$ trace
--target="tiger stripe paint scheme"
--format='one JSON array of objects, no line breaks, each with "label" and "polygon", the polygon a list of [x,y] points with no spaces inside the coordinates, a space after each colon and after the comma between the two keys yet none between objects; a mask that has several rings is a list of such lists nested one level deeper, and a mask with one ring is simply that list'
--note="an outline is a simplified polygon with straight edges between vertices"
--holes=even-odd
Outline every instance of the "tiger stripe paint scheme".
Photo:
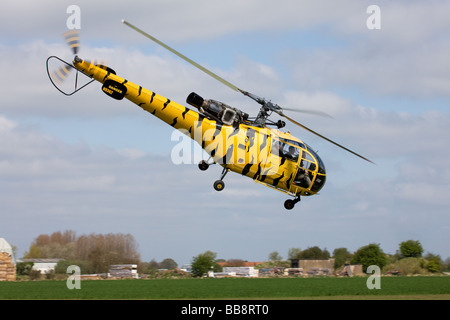
[{"label": "tiger stripe paint scheme", "polygon": [[[210,155],[214,162],[231,171],[236,172],[292,196],[309,195],[317,194],[311,188],[315,179],[325,175],[318,172],[318,166],[315,162],[315,169],[309,171],[312,181],[308,187],[300,187],[294,183],[294,179],[300,166],[301,158],[296,162],[287,160],[272,150],[272,145],[275,140],[291,141],[295,146],[302,145],[302,141],[288,133],[284,133],[280,130],[263,127],[256,127],[242,123],[234,126],[221,124],[209,119],[197,112],[118,76],[109,69],[95,65],[76,57],[73,64],[76,69],[90,77],[104,84],[103,91],[108,95],[117,99],[126,98],[143,109],[175,128],[186,134],[195,141]],[[309,152],[306,148],[299,148],[304,155]],[[316,161],[314,157],[309,157]]]}]

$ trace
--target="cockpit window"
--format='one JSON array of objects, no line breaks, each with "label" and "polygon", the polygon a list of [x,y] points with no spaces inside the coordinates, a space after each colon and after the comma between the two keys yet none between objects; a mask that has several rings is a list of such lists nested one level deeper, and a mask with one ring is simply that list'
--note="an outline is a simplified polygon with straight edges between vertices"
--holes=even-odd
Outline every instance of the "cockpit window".
[{"label": "cockpit window", "polygon": [[279,140],[273,139],[271,153],[280,157],[284,157],[285,158],[292,161],[297,162],[300,155],[300,151],[299,147],[303,147],[304,149],[304,146],[299,143],[298,142],[285,139],[281,139]]},{"label": "cockpit window", "polygon": [[306,148],[312,155],[317,161],[318,165],[319,165],[318,172],[322,174],[326,174],[326,172],[324,164],[320,157],[318,156],[316,152],[312,151],[314,150],[306,144],[305,143]]}]

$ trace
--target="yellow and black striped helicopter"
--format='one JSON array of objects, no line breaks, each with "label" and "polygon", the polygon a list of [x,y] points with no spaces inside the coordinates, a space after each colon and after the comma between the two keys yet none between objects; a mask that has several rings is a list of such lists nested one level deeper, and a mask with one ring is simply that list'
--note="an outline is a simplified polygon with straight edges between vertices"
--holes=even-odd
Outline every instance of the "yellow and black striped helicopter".
[{"label": "yellow and black striped helicopter", "polygon": [[[280,131],[286,124],[283,120],[273,121],[268,118],[274,113],[288,120],[294,124],[367,161],[372,162],[368,159],[308,128],[286,115],[283,111],[287,109],[239,88],[123,19],[125,25],[138,32],[214,78],[230,88],[252,99],[261,105],[259,112],[256,117],[250,117],[247,113],[218,101],[204,98],[193,92],[187,97],[186,102],[198,110],[193,110],[120,77],[109,67],[77,57],[79,46],[79,33],[74,29],[65,34],[66,40],[75,56],[73,62],[69,63],[55,56],[47,58],[47,71],[52,84],[65,95],[72,95],[94,81],[102,82],[102,91],[107,95],[118,100],[126,98],[166,123],[184,133],[199,144],[210,157],[199,162],[199,168],[204,171],[212,164],[218,164],[223,167],[220,179],[214,182],[214,190],[221,191],[225,186],[223,179],[230,170],[266,186],[283,192],[291,197],[284,202],[284,207],[290,210],[299,202],[301,196],[310,196],[318,193],[326,182],[326,173],[324,163],[315,151],[303,141],[287,132]],[[69,92],[62,90],[59,85],[72,70],[76,70],[75,87]],[[52,59],[63,65],[52,73],[48,64]],[[89,81],[83,85],[79,83],[79,73],[89,77]],[[320,114],[320,112],[294,109],[293,110]]]}]

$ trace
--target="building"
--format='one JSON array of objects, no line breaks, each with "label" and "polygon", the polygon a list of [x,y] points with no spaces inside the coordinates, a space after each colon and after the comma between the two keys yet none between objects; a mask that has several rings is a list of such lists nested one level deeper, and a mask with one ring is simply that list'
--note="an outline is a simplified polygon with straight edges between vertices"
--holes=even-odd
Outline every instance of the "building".
[{"label": "building", "polygon": [[254,268],[255,267],[223,267],[223,269],[222,273],[225,274],[229,274],[230,276],[245,277],[258,277],[259,273],[259,270]]},{"label": "building", "polygon": [[109,270],[109,276],[116,278],[132,278],[137,279],[138,277],[137,268],[137,264],[123,264],[119,265],[110,265]]},{"label": "building", "polygon": [[[254,267],[260,264],[265,263],[263,262],[253,262],[243,261],[238,264],[239,267]],[[223,267],[228,267],[229,265],[229,263],[227,262],[218,262],[219,265]],[[238,265],[233,265],[236,266]],[[233,266],[232,264],[231,266]]]},{"label": "building", "polygon": [[0,238],[0,281],[16,281],[16,269],[14,256],[12,248],[9,244],[4,238]]},{"label": "building", "polygon": [[32,270],[34,270],[38,271],[42,274],[47,274],[51,273],[55,271],[56,266],[60,260],[64,260],[63,259],[55,258],[50,258],[46,259],[42,258],[40,259],[21,259],[20,262],[31,262],[33,263]]},{"label": "building", "polygon": [[192,265],[190,264],[185,264],[181,266],[180,270],[191,273],[192,271]]},{"label": "building", "polygon": [[339,270],[338,275],[343,276],[360,276],[364,275],[363,268],[364,267],[360,264],[355,265],[345,264],[345,266]]},{"label": "building", "polygon": [[291,267],[296,269],[301,268],[306,274],[313,275],[330,275],[334,273],[334,267],[335,259],[291,259]]}]

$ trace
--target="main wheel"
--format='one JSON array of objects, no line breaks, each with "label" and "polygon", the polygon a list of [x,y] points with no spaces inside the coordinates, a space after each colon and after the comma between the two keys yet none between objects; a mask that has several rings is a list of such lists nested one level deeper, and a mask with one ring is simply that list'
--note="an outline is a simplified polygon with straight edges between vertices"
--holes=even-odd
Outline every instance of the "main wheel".
[{"label": "main wheel", "polygon": [[225,185],[223,181],[222,180],[218,180],[214,182],[214,189],[217,191],[222,191],[224,189]]},{"label": "main wheel", "polygon": [[199,169],[203,171],[207,170],[209,168],[209,164],[206,161],[202,160],[198,165]]},{"label": "main wheel", "polygon": [[284,204],[285,209],[290,210],[294,208],[295,207],[295,203],[297,203],[293,200],[289,199],[285,201]]}]

